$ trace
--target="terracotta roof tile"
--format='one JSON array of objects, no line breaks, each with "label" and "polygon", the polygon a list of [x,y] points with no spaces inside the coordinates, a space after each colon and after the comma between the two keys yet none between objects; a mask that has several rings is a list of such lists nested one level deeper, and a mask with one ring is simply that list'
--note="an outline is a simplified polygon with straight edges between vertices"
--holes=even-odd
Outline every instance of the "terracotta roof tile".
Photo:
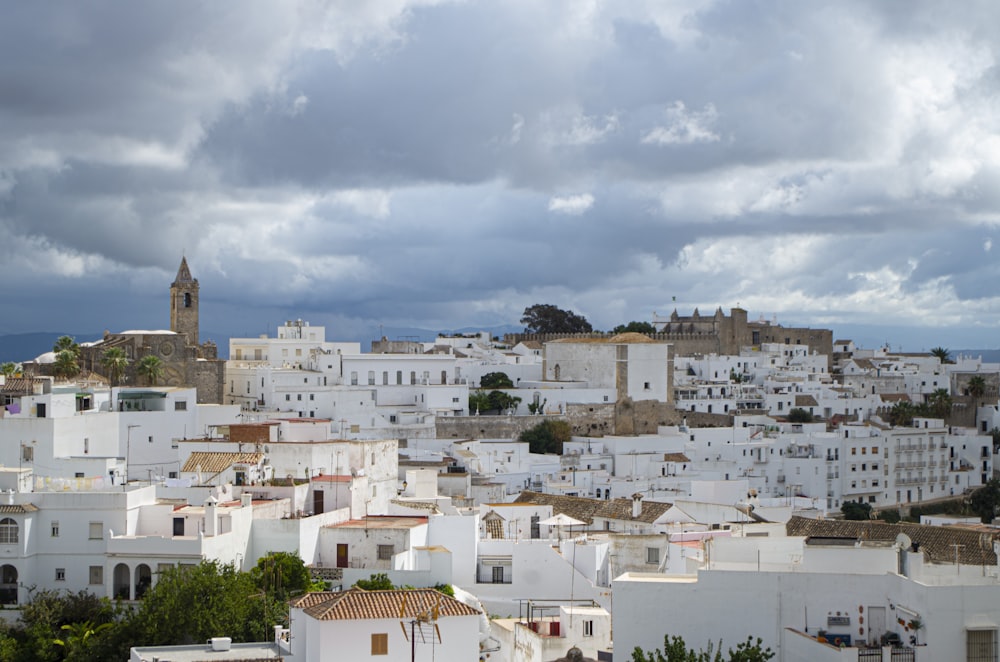
[{"label": "terracotta roof tile", "polygon": [[819,520],[793,516],[786,525],[786,533],[790,536],[837,538],[852,538],[863,541],[892,543],[900,533],[905,533],[923,552],[928,562],[946,564],[955,562],[955,545],[959,545],[959,559],[962,564],[995,566],[998,558],[993,550],[993,541],[1000,538],[1000,532],[987,533],[957,527],[933,526],[909,523],[890,524],[883,521]]},{"label": "terracotta roof tile", "polygon": [[513,503],[528,503],[551,506],[554,514],[563,514],[591,525],[595,517],[651,523],[672,507],[671,503],[648,501],[643,501],[639,517],[632,518],[632,499],[618,498],[611,500],[601,500],[589,498],[546,494],[523,490]]},{"label": "terracotta roof tile", "polygon": [[257,465],[264,458],[264,453],[209,452],[197,451],[190,454],[181,471],[187,473],[199,471],[199,466],[203,473],[217,473],[225,470],[234,464],[240,463]]},{"label": "terracotta roof tile", "polygon": [[[318,620],[393,619],[401,619],[412,618],[427,610],[436,609],[438,617],[461,616],[478,616],[479,611],[457,600],[432,589],[366,591],[356,587],[339,593],[324,593],[308,594],[291,603],[292,607],[303,608],[305,613]],[[322,596],[307,600],[311,595]]]}]

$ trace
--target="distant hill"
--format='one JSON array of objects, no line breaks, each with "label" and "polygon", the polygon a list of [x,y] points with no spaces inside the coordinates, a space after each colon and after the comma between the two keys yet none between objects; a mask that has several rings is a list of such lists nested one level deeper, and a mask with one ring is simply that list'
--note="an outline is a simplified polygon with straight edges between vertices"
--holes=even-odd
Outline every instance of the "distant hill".
[{"label": "distant hill", "polygon": [[35,333],[13,334],[0,336],[0,362],[18,362],[29,361],[46,352],[51,351],[56,340],[63,335],[68,335],[75,338],[77,342],[90,342],[102,338],[102,333],[77,334],[65,332],[33,332]]},{"label": "distant hill", "polygon": [[[60,336],[67,335],[74,337],[77,342],[91,342],[101,338],[103,333],[33,332],[35,333],[13,334],[0,336],[0,363],[9,361],[16,362],[29,361],[42,354],[51,350],[55,342]],[[422,342],[431,342],[439,335],[469,334],[486,331],[495,336],[522,331],[524,327],[509,325],[483,328],[471,327],[437,331],[413,327],[385,327],[381,334],[392,340],[412,340]],[[243,337],[240,335],[215,332],[203,330],[200,334],[202,341],[210,339],[216,343],[220,358],[228,358],[229,344],[230,337]],[[328,337],[327,340],[337,341],[360,342],[362,352],[370,351],[371,341],[378,339],[369,335],[365,337]]]}]

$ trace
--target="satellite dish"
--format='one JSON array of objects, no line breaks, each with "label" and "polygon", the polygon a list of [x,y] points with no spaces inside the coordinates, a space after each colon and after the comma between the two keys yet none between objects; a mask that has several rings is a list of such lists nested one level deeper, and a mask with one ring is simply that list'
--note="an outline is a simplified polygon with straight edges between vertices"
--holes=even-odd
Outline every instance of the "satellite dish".
[{"label": "satellite dish", "polygon": [[912,541],[910,537],[904,533],[900,532],[897,536],[895,540],[895,544],[897,549],[906,550],[911,549]]}]

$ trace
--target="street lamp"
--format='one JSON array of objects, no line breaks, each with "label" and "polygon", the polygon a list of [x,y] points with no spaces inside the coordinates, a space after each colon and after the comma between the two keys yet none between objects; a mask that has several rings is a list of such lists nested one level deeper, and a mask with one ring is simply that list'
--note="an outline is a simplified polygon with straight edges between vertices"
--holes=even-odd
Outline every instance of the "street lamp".
[{"label": "street lamp", "polygon": [[126,450],[125,465],[123,473],[123,490],[127,489],[128,475],[128,468],[130,449],[130,441],[131,431],[135,428],[142,427],[137,424],[129,424],[127,427],[127,445]]}]

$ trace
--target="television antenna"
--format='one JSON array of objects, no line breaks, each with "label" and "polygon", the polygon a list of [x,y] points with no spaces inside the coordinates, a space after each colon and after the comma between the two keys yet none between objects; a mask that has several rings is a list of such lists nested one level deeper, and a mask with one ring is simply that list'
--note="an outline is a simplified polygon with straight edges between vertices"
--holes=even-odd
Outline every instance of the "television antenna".
[{"label": "television antenna", "polygon": [[[410,611],[411,616],[408,622],[406,621],[407,613],[407,598],[415,592],[409,591],[404,593],[399,612],[400,624],[404,637],[411,644],[411,662],[416,662],[416,645],[419,639],[422,644],[442,643],[441,633],[437,623],[442,595],[436,591],[436,598],[424,592],[419,601]],[[406,629],[409,624],[409,633]]]}]

